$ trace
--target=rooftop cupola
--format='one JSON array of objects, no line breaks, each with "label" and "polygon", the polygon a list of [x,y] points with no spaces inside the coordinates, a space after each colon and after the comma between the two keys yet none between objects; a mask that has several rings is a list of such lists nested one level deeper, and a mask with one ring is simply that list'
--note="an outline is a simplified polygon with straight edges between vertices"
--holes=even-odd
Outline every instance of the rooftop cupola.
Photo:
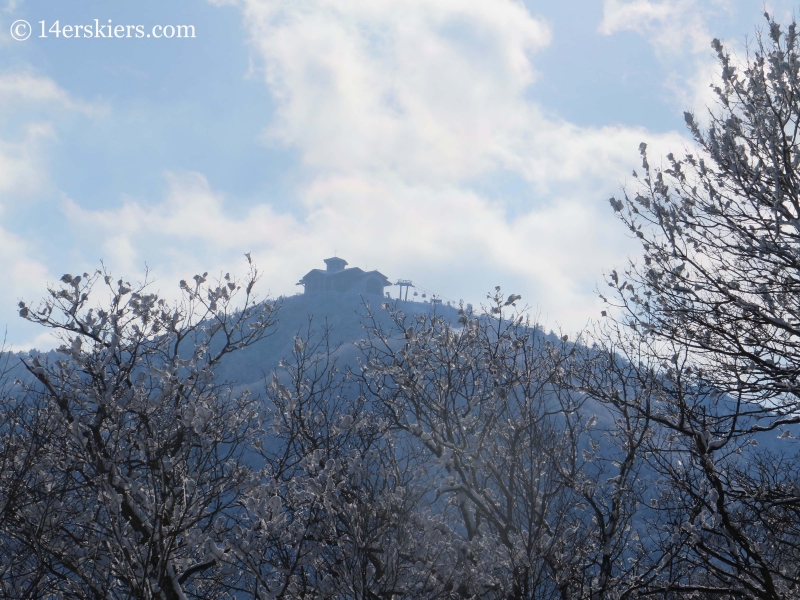
[{"label": "rooftop cupola", "polygon": [[325,270],[329,273],[334,273],[338,272],[343,271],[348,263],[344,259],[336,257],[331,258],[324,259],[327,269]]}]

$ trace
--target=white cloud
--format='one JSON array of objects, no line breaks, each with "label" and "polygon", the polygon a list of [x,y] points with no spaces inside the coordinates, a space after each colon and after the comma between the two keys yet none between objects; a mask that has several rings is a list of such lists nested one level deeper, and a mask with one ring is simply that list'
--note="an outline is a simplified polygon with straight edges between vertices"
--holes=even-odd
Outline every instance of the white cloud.
[{"label": "white cloud", "polygon": [[[23,298],[27,300],[40,297],[45,290],[45,285],[48,278],[48,271],[42,261],[36,258],[36,253],[26,239],[3,226],[2,206],[0,206],[0,259],[2,282],[0,289],[0,313],[7,324],[13,322],[14,331],[18,333],[12,341],[17,342],[12,349],[19,350],[35,347],[42,348],[52,348],[53,343],[41,338],[22,342],[19,337],[23,335],[33,335],[33,328],[19,325],[20,318],[17,314],[17,303]],[[2,173],[0,173],[0,181],[2,181]]]},{"label": "white cloud", "polygon": [[231,263],[241,264],[242,253],[250,249],[283,247],[295,238],[306,239],[295,233],[299,226],[291,217],[276,214],[268,204],[253,205],[242,219],[234,219],[226,210],[224,196],[212,190],[204,177],[197,173],[166,173],[167,189],[162,202],[147,204],[128,199],[119,207],[102,210],[86,210],[70,198],[65,201],[63,209],[72,226],[84,241],[84,254],[89,251],[93,254],[84,257],[88,264],[96,264],[103,259],[116,273],[130,277],[143,270],[145,263],[156,267],[160,278],[177,280],[198,269],[234,268]]},{"label": "white cloud", "polygon": [[598,28],[601,34],[612,35],[626,31],[636,32],[646,39],[668,72],[664,85],[674,93],[677,104],[684,108],[690,108],[702,115],[714,100],[709,84],[716,69],[716,60],[710,46],[712,38],[721,37],[721,32],[711,32],[708,24],[724,15],[730,15],[734,9],[729,0],[662,0],[658,2],[651,0],[603,0],[603,19]]},{"label": "white cloud", "polygon": [[646,37],[659,53],[669,54],[697,53],[707,51],[712,37],[707,29],[708,3],[702,3],[697,0],[664,0],[657,2],[650,0],[604,0],[603,20],[598,30],[607,36],[624,31],[634,31]]},{"label": "white cloud", "polygon": [[505,160],[509,145],[508,135],[521,127],[525,129],[522,93],[536,79],[530,56],[549,42],[551,33],[544,23],[530,16],[521,4],[505,0],[490,3],[458,0],[375,1],[363,0],[345,3],[323,0],[316,2],[281,3],[251,1],[244,4],[245,18],[253,44],[264,62],[267,81],[279,105],[277,121],[266,133],[267,140],[300,148],[305,162],[311,166],[348,172],[368,170],[394,173],[416,180],[461,177],[494,168]]},{"label": "white cloud", "polygon": [[[105,107],[85,102],[74,98],[50,78],[37,75],[29,71],[0,72],[0,111],[4,119],[0,119],[0,125],[4,121],[13,123],[14,127],[5,132],[0,130],[0,197],[0,203],[8,203],[40,194],[50,188],[47,165],[47,150],[57,139],[54,122],[66,112],[94,115],[106,111]],[[33,107],[39,109],[35,119],[28,118],[24,112]]]},{"label": "white cloud", "polygon": [[34,103],[51,105],[62,109],[79,112],[89,115],[105,111],[105,107],[85,102],[74,98],[51,78],[38,75],[28,71],[20,71],[16,72],[8,72],[0,74],[0,106],[7,108],[20,108]]},{"label": "white cloud", "polygon": [[[43,198],[55,192],[49,173],[48,154],[52,145],[58,142],[53,119],[42,119],[41,111],[34,120],[24,118],[25,111],[32,106],[42,109],[46,116],[55,117],[67,112],[94,113],[97,108],[74,99],[51,79],[26,72],[0,73],[0,107],[4,120],[14,124],[8,131],[0,132],[0,223],[0,276],[4,280],[0,290],[0,322],[13,325],[13,330],[21,332],[14,340],[18,349],[25,348],[28,343],[44,348],[52,347],[53,341],[47,343],[47,337],[36,336],[32,327],[20,326],[16,305],[20,298],[28,300],[38,298],[45,292],[47,281],[54,279],[45,265],[48,249],[40,246],[30,237],[40,237],[35,222],[31,232],[15,231],[10,222],[13,213],[24,204],[36,203],[44,211],[50,209],[43,202]],[[30,340],[21,345],[18,338],[23,335],[31,335]]]},{"label": "white cloud", "polygon": [[[315,177],[297,192],[304,209],[304,218],[278,213],[267,203],[252,205],[246,213],[235,218],[227,208],[224,195],[212,189],[202,174],[170,172],[164,200],[154,204],[129,201],[116,208],[99,211],[85,210],[69,200],[65,209],[71,226],[90,248],[100,249],[97,256],[86,257],[88,265],[103,258],[115,273],[133,277],[148,263],[158,279],[160,290],[170,296],[178,292],[175,281],[205,270],[215,273],[244,267],[243,252],[251,252],[264,274],[265,289],[284,294],[300,291],[294,284],[308,269],[321,267],[321,259],[337,252],[354,266],[377,268],[391,278],[411,277],[422,286],[447,298],[480,301],[484,292],[499,284],[524,296],[526,301],[542,310],[552,324],[555,320],[575,330],[600,311],[592,290],[605,268],[615,267],[634,246],[614,219],[600,190],[587,191],[587,181],[576,184],[573,191],[549,197],[545,203],[533,205],[516,219],[509,219],[505,207],[457,183],[417,184],[379,175],[331,175]],[[628,156],[601,155],[602,140],[618,136],[634,145],[641,139],[637,132],[596,131],[588,147],[600,155],[592,158],[615,174]]]},{"label": "white cloud", "polygon": [[620,172],[614,168],[634,157],[645,130],[614,128],[582,128],[544,114],[526,97],[530,87],[536,85],[535,53],[549,43],[552,35],[546,24],[529,13],[522,4],[509,0],[496,0],[490,4],[479,0],[387,0],[383,2],[319,0],[293,3],[249,0],[242,2],[245,25],[263,62],[265,77],[278,104],[276,122],[264,135],[269,142],[294,146],[317,177],[367,175],[417,185],[460,184],[505,168],[522,176],[543,191],[562,184],[596,190],[596,178],[616,183]]},{"label": "white cloud", "polygon": [[7,141],[0,139],[0,213],[2,209],[2,199],[12,197],[22,198],[31,197],[43,191],[48,185],[48,179],[45,156],[45,151],[46,144],[51,142],[56,137],[52,127],[46,123],[30,123],[26,128],[23,139],[18,141]]},{"label": "white cloud", "polygon": [[[265,133],[267,141],[296,147],[309,169],[311,181],[300,191],[315,240],[333,240],[346,229],[354,251],[367,247],[384,262],[409,271],[422,268],[439,280],[461,272],[459,281],[450,281],[450,288],[484,289],[507,280],[525,288],[529,301],[541,303],[545,312],[574,324],[592,313],[591,289],[603,266],[618,263],[631,246],[618,242],[620,228],[606,209],[605,200],[635,164],[637,144],[644,139],[679,149],[683,142],[677,135],[657,137],[637,128],[584,128],[544,115],[526,94],[537,82],[535,54],[549,44],[552,34],[548,26],[515,1],[426,0],[386,2],[317,0],[293,3],[245,0],[241,4],[253,46],[263,62],[266,81],[278,103],[276,123]],[[490,201],[473,192],[470,182],[509,170],[530,183],[531,189],[516,191],[530,196],[520,217],[508,218],[504,200]]]},{"label": "white cloud", "polygon": [[[16,306],[20,298],[40,297],[47,279],[47,269],[40,258],[41,252],[24,236],[12,230],[8,223],[8,214],[14,202],[30,202],[50,187],[45,158],[47,144],[51,143],[54,137],[52,127],[47,124],[34,123],[27,126],[22,139],[17,141],[5,141],[0,138],[0,276],[2,280],[0,291],[0,322],[15,322],[15,331],[20,320],[16,313]],[[23,345],[17,344],[16,349],[32,347],[27,342]],[[39,347],[48,347],[52,345],[41,344],[38,339]],[[21,327],[27,332],[30,328]]]},{"label": "white cloud", "polygon": [[1,10],[4,12],[12,12],[20,5],[22,0],[6,0]]},{"label": "white cloud", "polygon": [[[7,289],[11,288],[18,294],[23,294],[32,291],[31,283],[44,281],[47,271],[41,262],[32,257],[30,249],[24,239],[10,231],[0,229],[0,260],[4,265],[3,273],[4,277],[3,287]],[[41,293],[42,289],[36,292]]]},{"label": "white cloud", "polygon": [[[294,192],[299,210],[281,214],[266,200],[235,216],[224,195],[198,173],[167,173],[163,199],[128,199],[103,210],[90,210],[69,199],[62,206],[88,267],[103,257],[115,273],[132,278],[148,263],[166,294],[177,292],[176,280],[205,269],[213,273],[245,265],[242,253],[250,251],[265,274],[264,283],[277,293],[297,292],[296,280],[335,251],[355,266],[378,268],[390,277],[406,277],[448,298],[475,301],[498,283],[540,307],[551,323],[557,320],[573,330],[600,312],[592,291],[604,268],[619,267],[633,246],[608,208],[607,200],[637,163],[637,144],[646,139],[654,149],[680,150],[683,140],[678,135],[654,136],[641,129],[617,127],[580,127],[542,112],[529,98],[528,91],[537,84],[536,55],[553,36],[547,25],[514,0],[350,0],[299,0],[295,3],[245,0],[240,5],[252,45],[277,105],[274,122],[262,136],[267,143],[295,149],[304,166]],[[502,172],[511,172],[519,181],[506,198],[492,199],[476,190]],[[29,95],[64,103],[46,86],[29,85]]]}]

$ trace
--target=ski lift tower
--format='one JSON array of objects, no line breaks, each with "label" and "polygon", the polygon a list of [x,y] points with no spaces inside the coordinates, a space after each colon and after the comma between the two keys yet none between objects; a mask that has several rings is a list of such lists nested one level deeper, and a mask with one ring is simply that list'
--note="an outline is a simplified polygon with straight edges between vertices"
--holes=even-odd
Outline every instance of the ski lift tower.
[{"label": "ski lift tower", "polygon": [[[411,280],[407,280],[399,279],[394,285],[401,287],[399,293],[399,298],[407,301],[408,293],[408,289],[411,287],[415,287]],[[403,289],[405,286],[405,298],[403,298]]]}]

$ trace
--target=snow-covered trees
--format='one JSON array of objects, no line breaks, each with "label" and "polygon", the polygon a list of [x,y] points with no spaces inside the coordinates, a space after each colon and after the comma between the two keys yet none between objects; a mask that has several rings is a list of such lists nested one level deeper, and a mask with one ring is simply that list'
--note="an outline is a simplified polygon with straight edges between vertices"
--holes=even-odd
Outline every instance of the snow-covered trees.
[{"label": "snow-covered trees", "polygon": [[610,204],[643,246],[643,257],[622,273],[610,272],[607,323],[575,340],[545,333],[515,308],[520,296],[492,293],[485,315],[461,310],[457,322],[446,320],[433,303],[426,314],[405,315],[400,304],[364,305],[366,335],[348,352],[330,346],[327,328],[299,330],[291,354],[257,391],[216,379],[215,369],[229,354],[258,342],[275,325],[275,306],[254,300],[255,269],[240,283],[227,275],[211,283],[205,274],[180,283],[184,299],[176,305],[102,272],[64,277],[38,307],[20,303],[20,316],[59,332],[64,344],[56,352],[24,358],[25,375],[15,382],[0,368],[0,596],[11,598],[248,598],[443,599],[792,598],[800,595],[800,476],[797,435],[800,416],[800,47],[794,23],[785,32],[770,19],[768,32],[741,66],[715,41],[722,70],[707,128],[686,115],[698,149],[680,159],[669,154],[665,169],[651,167],[644,144],[637,187]]},{"label": "snow-covered trees", "polygon": [[398,446],[421,467],[418,476],[428,490],[431,509],[448,523],[462,558],[455,574],[465,597],[496,598],[591,598],[624,588],[630,568],[628,547],[631,519],[640,506],[636,475],[641,463],[637,450],[646,431],[646,420],[635,416],[615,424],[616,413],[599,402],[587,402],[577,383],[586,363],[594,360],[579,346],[565,339],[549,335],[516,311],[517,294],[506,298],[498,288],[489,298],[487,315],[475,315],[462,309],[458,328],[435,314],[410,317],[388,305],[393,324],[387,329],[373,319],[371,336],[363,344],[366,357],[362,372],[363,387],[397,439]]},{"label": "snow-covered trees", "polygon": [[625,345],[639,360],[640,379],[652,382],[647,396],[622,405],[647,415],[659,428],[653,440],[651,465],[663,476],[662,498],[655,500],[663,525],[674,530],[674,545],[663,544],[669,561],[651,589],[758,598],[796,598],[800,584],[800,540],[797,516],[800,506],[799,450],[790,426],[800,422],[800,157],[800,43],[795,22],[785,30],[768,17],[768,35],[757,42],[741,65],[715,39],[722,79],[714,89],[718,101],[704,130],[689,112],[685,118],[699,148],[681,158],[669,154],[664,169],[651,167],[643,143],[639,184],[633,192],[610,202],[643,245],[643,262],[633,262],[625,273],[611,272],[609,281],[619,317],[630,336]]},{"label": "snow-covered trees", "polygon": [[[102,273],[66,276],[39,307],[19,306],[24,317],[60,331],[64,342],[57,352],[24,359],[28,375],[3,389],[0,426],[0,510],[0,584],[7,598],[105,598],[509,598],[588,597],[618,585],[628,569],[624,564],[631,519],[640,503],[627,501],[638,462],[610,427],[610,413],[597,403],[600,419],[586,411],[572,381],[584,357],[578,346],[544,333],[513,311],[516,298],[494,294],[490,314],[478,316],[462,311],[461,324],[449,324],[434,313],[411,320],[389,304],[366,316],[372,331],[360,344],[359,368],[338,365],[340,349],[329,347],[327,329],[299,331],[291,354],[258,394],[215,379],[214,368],[225,356],[266,336],[275,319],[274,307],[251,297],[254,270],[242,286],[228,276],[212,284],[197,275],[192,286],[182,281],[183,301],[175,306]],[[233,311],[236,292],[244,295],[243,304]]]},{"label": "snow-covered trees", "polygon": [[253,596],[299,598],[445,598],[454,559],[446,523],[425,509],[425,488],[414,481],[413,461],[398,453],[384,421],[371,408],[349,369],[339,366],[335,348],[330,347],[329,329],[323,325],[317,333],[312,320],[296,339],[291,357],[281,362],[284,370],[271,376],[266,389],[266,435],[258,455],[264,466],[259,496],[252,494],[246,499],[247,521],[231,550],[241,558],[242,569],[250,575]]},{"label": "snow-covered trees", "polygon": [[181,281],[183,301],[172,306],[148,291],[148,283],[135,287],[102,273],[65,276],[38,308],[20,304],[21,316],[60,332],[64,343],[55,353],[22,359],[28,373],[14,383],[3,377],[0,399],[0,581],[3,598],[318,598],[451,598],[461,583],[455,572],[464,562],[448,521],[428,508],[427,489],[415,476],[414,458],[397,452],[391,430],[362,394],[350,370],[339,368],[325,329],[319,336],[310,328],[295,340],[293,353],[258,395],[217,380],[213,370],[227,355],[257,342],[274,325],[274,305],[256,302],[251,293],[257,273],[253,269],[242,285],[228,275],[211,284],[205,275],[195,276],[193,285]]},{"label": "snow-covered trees", "polygon": [[[149,292],[147,284],[135,287],[102,273],[64,276],[38,308],[19,303],[21,316],[60,332],[64,343],[50,363],[37,356],[24,363],[32,377],[3,390],[0,453],[2,492],[0,496],[0,589],[7,598],[145,598],[226,597],[234,590],[241,573],[226,566],[227,541],[241,517],[241,499],[258,483],[243,457],[258,431],[260,410],[248,393],[233,392],[214,381],[213,366],[230,351],[253,343],[269,331],[272,305],[254,302],[251,291],[257,275],[253,269],[243,285],[228,276],[213,284],[198,274],[192,285],[182,282],[183,302],[172,306]],[[89,302],[104,292],[109,301],[91,307]],[[231,310],[237,294],[245,296],[238,310]]]},{"label": "snow-covered trees", "polygon": [[558,586],[548,564],[562,551],[561,538],[575,519],[560,468],[569,471],[575,460],[575,446],[564,432],[565,423],[556,424],[548,415],[563,414],[564,406],[576,410],[575,401],[557,383],[571,363],[561,344],[546,343],[534,328],[502,319],[504,299],[496,296],[497,318],[480,320],[474,315],[462,313],[463,328],[457,329],[435,315],[409,318],[400,310],[392,311],[393,324],[388,330],[377,324],[368,342],[363,380],[378,410],[395,433],[404,452],[419,463],[432,506],[450,523],[462,549],[461,578],[466,594],[484,597],[529,597],[535,588],[551,593]]}]

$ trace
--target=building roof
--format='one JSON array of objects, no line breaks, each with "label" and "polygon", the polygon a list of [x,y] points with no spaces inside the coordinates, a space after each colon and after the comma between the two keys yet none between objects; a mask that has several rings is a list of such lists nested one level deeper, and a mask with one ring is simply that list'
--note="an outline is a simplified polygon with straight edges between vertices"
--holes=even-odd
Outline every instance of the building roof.
[{"label": "building roof", "polygon": [[375,275],[384,280],[386,286],[392,285],[387,277],[378,271],[377,270],[365,271],[357,267],[347,268],[340,271],[332,272],[320,269],[313,269],[301,278],[297,285],[301,285],[304,284],[306,279],[312,277],[330,277],[334,278],[349,277],[355,277],[360,278],[359,276]]},{"label": "building roof", "polygon": [[330,258],[324,259],[323,263],[324,262],[330,271],[336,271],[343,270],[348,263],[344,259],[337,257],[332,257]]},{"label": "building roof", "polygon": [[301,278],[297,285],[305,285],[310,279],[329,278],[350,280],[354,282],[368,276],[378,277],[384,287],[391,285],[389,279],[377,270],[365,271],[357,267],[346,268],[347,261],[338,257],[323,259],[327,266],[327,270],[317,269],[313,269]]}]

